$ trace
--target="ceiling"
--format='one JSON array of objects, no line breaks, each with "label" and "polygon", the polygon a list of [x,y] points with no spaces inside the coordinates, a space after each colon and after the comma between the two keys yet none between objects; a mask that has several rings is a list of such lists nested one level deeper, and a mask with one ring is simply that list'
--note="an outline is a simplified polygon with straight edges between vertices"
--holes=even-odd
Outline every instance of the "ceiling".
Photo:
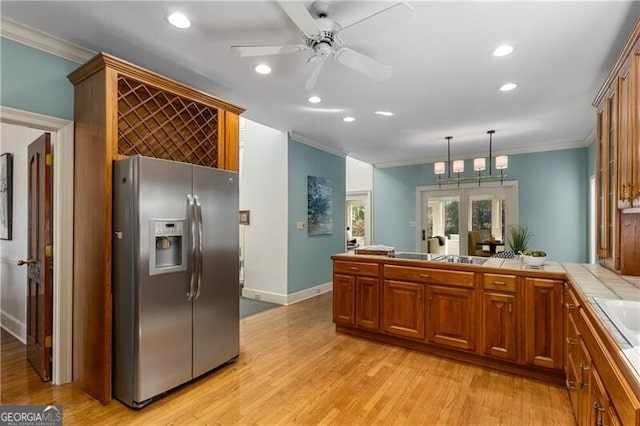
[{"label": "ceiling", "polygon": [[[325,63],[315,88],[306,92],[299,82],[301,71],[311,52],[248,58],[230,55],[230,45],[259,44],[301,44],[301,32],[276,1],[193,2],[157,1],[17,2],[2,0],[1,16],[94,51],[104,51],[248,108],[244,117],[274,128],[295,133],[332,150],[348,153],[358,159],[378,165],[407,164],[433,161],[447,156],[445,136],[451,136],[452,157],[468,157],[488,151],[487,129],[496,129],[493,144],[496,153],[514,153],[585,146],[594,127],[594,110],[591,104],[640,13],[640,1],[495,2],[408,2],[415,10],[415,19],[408,22],[386,22],[376,37],[350,47],[393,67],[392,78],[380,83],[332,60]],[[377,1],[332,2],[329,16],[343,27],[395,3]],[[183,31],[167,25],[166,15],[179,10],[191,18],[192,28]],[[495,58],[491,52],[503,42],[515,46],[513,54]],[[270,75],[258,75],[253,68],[264,61],[274,70]],[[511,80],[520,86],[511,92],[499,92],[498,87]],[[322,97],[320,105],[306,102],[311,93]],[[393,118],[373,114],[377,110],[393,111]],[[357,118],[352,124],[341,121],[346,114]]]}]

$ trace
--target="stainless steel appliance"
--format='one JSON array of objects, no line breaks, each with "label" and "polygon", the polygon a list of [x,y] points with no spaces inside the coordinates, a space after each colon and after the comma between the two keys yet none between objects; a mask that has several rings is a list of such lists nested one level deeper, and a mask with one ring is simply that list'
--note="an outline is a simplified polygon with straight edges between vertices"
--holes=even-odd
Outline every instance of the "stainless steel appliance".
[{"label": "stainless steel appliance", "polygon": [[237,358],[239,351],[239,335],[238,176],[233,172],[138,156],[114,162],[113,177],[113,227],[115,231],[113,245],[113,388],[115,397],[131,407],[140,408],[166,392]]}]

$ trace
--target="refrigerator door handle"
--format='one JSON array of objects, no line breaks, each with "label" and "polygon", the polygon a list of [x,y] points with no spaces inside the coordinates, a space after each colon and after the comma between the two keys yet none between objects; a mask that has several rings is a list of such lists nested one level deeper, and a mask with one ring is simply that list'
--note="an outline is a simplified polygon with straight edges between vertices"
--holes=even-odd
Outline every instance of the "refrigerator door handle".
[{"label": "refrigerator door handle", "polygon": [[198,299],[201,293],[202,280],[203,260],[203,244],[202,240],[203,228],[202,207],[198,195],[194,195],[195,207],[198,225],[198,250],[197,254],[198,258],[197,285],[195,294],[194,299]]},{"label": "refrigerator door handle", "polygon": [[195,289],[197,270],[197,259],[196,255],[197,247],[196,234],[197,224],[195,214],[195,206],[194,197],[191,195],[187,195],[190,227],[191,252],[190,261],[190,281],[189,290],[187,293],[187,300],[191,301],[195,294]]}]

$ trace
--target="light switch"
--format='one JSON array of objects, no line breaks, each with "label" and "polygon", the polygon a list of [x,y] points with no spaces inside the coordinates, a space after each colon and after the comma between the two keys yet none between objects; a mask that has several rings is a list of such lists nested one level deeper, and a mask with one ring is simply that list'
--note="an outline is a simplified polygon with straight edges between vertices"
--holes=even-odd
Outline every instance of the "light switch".
[{"label": "light switch", "polygon": [[305,227],[305,222],[303,221],[298,221],[296,224],[296,228],[300,230],[304,229]]}]

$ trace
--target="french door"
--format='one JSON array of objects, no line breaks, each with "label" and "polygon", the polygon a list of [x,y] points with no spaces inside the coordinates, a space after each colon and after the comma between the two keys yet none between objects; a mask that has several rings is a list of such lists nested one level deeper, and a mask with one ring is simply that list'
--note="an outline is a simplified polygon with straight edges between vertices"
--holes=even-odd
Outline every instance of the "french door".
[{"label": "french door", "polygon": [[[418,252],[458,255],[470,255],[487,256],[507,248],[505,242],[507,226],[517,223],[517,182],[504,182],[503,185],[477,187],[473,185],[463,186],[459,188],[418,187],[417,192],[418,217],[420,218],[420,226],[416,235],[417,241],[416,247]],[[481,244],[491,240],[491,246]]]}]

